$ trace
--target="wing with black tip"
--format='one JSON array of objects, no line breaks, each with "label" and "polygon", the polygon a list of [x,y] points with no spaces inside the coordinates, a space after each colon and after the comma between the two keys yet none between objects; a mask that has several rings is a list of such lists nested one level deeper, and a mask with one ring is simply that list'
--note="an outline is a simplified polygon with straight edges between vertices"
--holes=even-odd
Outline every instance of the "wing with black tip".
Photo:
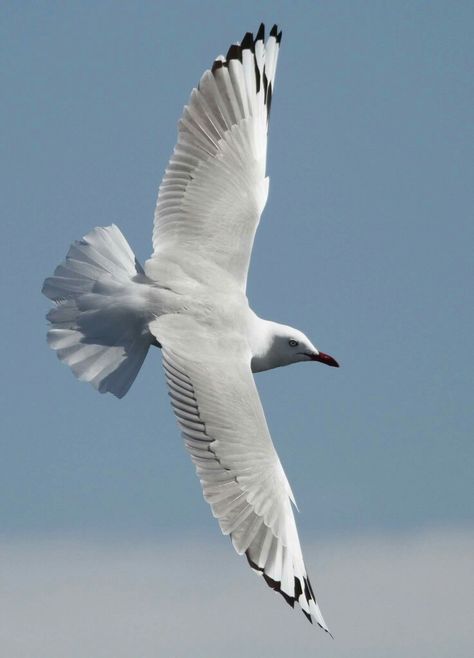
[{"label": "wing with black tip", "polygon": [[211,328],[188,315],[165,315],[150,323],[150,330],[162,346],[163,363],[172,404],[187,448],[195,465],[206,499],[224,534],[229,535],[238,554],[245,554],[251,567],[293,607],[296,601],[309,620],[329,632],[318,605],[305,568],[292,507],[293,495],[272,441],[250,367],[251,356],[246,341],[236,332],[225,332],[217,337]]},{"label": "wing with black tip", "polygon": [[199,274],[200,269],[214,279],[222,273],[244,291],[256,228],[268,196],[268,180],[266,173],[267,131],[281,34],[274,25],[266,42],[262,24],[255,38],[248,32],[241,43],[230,46],[226,57],[220,56],[215,60],[211,70],[205,72],[184,109],[178,128],[178,140],[160,187],[154,222],[153,241],[154,253],[146,265],[146,274],[153,279],[158,278],[157,269],[160,257],[165,256],[176,264]]}]

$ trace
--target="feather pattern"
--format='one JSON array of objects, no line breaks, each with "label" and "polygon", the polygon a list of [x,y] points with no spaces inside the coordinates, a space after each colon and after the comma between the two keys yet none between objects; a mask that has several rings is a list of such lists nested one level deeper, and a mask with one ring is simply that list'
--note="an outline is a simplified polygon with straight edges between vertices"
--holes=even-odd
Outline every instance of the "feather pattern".
[{"label": "feather pattern", "polygon": [[133,382],[145,358],[152,340],[146,324],[147,318],[143,310],[143,295],[147,293],[144,286],[134,282],[133,278],[142,276],[143,270],[121,232],[116,225],[104,228],[96,228],[79,241],[72,243],[64,262],[57,267],[53,276],[46,279],[43,286],[43,293],[56,304],[47,315],[50,325],[47,337],[50,346],[79,379],[90,382],[99,392],[110,392],[119,397],[123,397]]},{"label": "feather pattern", "polygon": [[[191,317],[177,314],[164,316],[151,322],[150,329],[162,346],[163,363],[171,401],[185,444],[195,465],[206,499],[224,534],[230,535],[237,554],[245,554],[252,569],[261,574],[268,585],[280,593],[291,606],[297,601],[310,621],[315,620],[324,630],[328,630],[312,591],[304,564],[291,503],[293,498],[290,487],[272,442],[251,370],[248,349],[242,337],[231,336],[220,339],[218,348],[214,347],[213,336],[206,327]],[[227,359],[222,360],[223,351]]]},{"label": "feather pattern", "polygon": [[250,256],[257,226],[268,196],[268,180],[265,173],[266,165],[268,121],[281,33],[274,25],[266,44],[262,25],[255,39],[251,33],[246,34],[241,44],[233,44],[225,57],[221,56],[215,60],[211,71],[204,72],[197,89],[193,90],[178,125],[178,141],[165,173],[159,192],[155,215],[153,238],[154,254],[144,267],[150,279],[158,279],[157,269],[160,258],[172,252],[174,263],[186,264],[205,259],[230,276],[237,286],[245,290]]},{"label": "feather pattern", "polygon": [[[249,307],[245,293],[247,273],[255,232],[269,192],[266,171],[267,134],[281,34],[275,25],[265,43],[263,24],[255,37],[248,32],[240,44],[232,44],[225,57],[220,55],[192,93],[178,125],[178,140],[159,191],[153,233],[154,253],[142,269],[118,227],[96,228],[71,246],[65,260],[44,283],[43,292],[56,305],[49,312],[48,343],[79,378],[89,382],[98,390],[122,397],[132,384],[151,345],[162,348],[164,367],[172,406],[203,487],[203,492],[224,534],[229,535],[238,554],[245,555],[251,567],[293,607],[296,601],[308,619],[327,629],[306,572],[293,513],[294,497],[271,439],[251,370],[255,372],[309,359],[337,365],[333,358],[319,352],[301,331],[258,318]],[[287,337],[298,336],[305,351],[287,351],[300,343]]]}]

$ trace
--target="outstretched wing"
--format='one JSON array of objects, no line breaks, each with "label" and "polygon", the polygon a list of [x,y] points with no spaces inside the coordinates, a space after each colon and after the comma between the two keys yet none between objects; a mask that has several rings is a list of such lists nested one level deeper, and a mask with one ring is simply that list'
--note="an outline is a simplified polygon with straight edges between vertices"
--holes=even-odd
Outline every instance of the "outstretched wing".
[{"label": "outstretched wing", "polygon": [[293,499],[290,487],[271,439],[250,366],[250,355],[244,341],[237,335],[216,335],[189,316],[169,315],[152,321],[150,329],[162,346],[163,361],[172,404],[187,448],[190,453],[201,481],[204,495],[224,534],[230,535],[237,553],[245,554],[251,567],[263,576],[269,586],[280,593],[293,608],[296,600],[310,621],[315,620],[324,630],[328,630],[316,601],[304,564],[291,503]]},{"label": "outstretched wing", "polygon": [[268,180],[265,176],[268,122],[281,34],[274,25],[265,44],[262,24],[256,38],[248,32],[240,44],[231,45],[227,54],[216,59],[211,70],[204,73],[197,88],[193,90],[178,126],[178,140],[160,187],[154,220],[153,243],[154,253],[146,265],[147,276],[154,278],[154,268],[162,255],[169,255],[175,264],[187,267],[191,264],[195,273],[204,262],[209,272],[211,264],[231,275],[239,287],[245,290],[249,263],[256,229],[268,196]]}]

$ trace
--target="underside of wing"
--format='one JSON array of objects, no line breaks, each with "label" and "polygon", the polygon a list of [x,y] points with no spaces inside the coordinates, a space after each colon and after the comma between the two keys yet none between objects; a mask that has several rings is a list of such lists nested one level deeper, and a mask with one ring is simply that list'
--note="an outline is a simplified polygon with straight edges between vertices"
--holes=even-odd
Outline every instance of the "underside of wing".
[{"label": "underside of wing", "polygon": [[178,316],[163,316],[150,324],[150,329],[163,347],[163,363],[172,404],[187,448],[192,458],[202,485],[204,495],[220,525],[222,532],[229,535],[237,552],[245,555],[251,567],[262,576],[270,587],[279,592],[292,607],[297,601],[309,620],[317,622],[324,630],[328,630],[321,613],[305,569],[291,503],[293,499],[290,487],[271,439],[250,367],[250,359],[245,347],[233,336],[228,339],[221,336],[218,340],[191,318]]},{"label": "underside of wing", "polygon": [[203,263],[211,264],[231,275],[238,286],[245,289],[248,269],[255,232],[268,195],[268,179],[266,175],[267,131],[281,32],[274,26],[265,44],[263,24],[255,38],[248,32],[241,43],[232,45],[225,58],[221,56],[215,60],[212,70],[204,72],[197,89],[193,90],[178,126],[178,140],[159,190],[153,233],[153,255],[146,265],[147,276],[156,279],[156,266],[161,256],[166,255],[178,264],[187,264],[191,259],[195,271]]}]

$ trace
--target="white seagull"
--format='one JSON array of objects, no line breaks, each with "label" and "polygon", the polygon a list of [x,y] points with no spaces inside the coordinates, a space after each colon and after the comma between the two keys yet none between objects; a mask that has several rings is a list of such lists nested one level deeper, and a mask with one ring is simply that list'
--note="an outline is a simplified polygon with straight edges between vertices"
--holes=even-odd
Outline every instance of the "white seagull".
[{"label": "white seagull", "polygon": [[274,25],[266,42],[262,24],[256,36],[247,32],[240,44],[235,44],[204,73],[186,105],[178,127],[178,140],[160,187],[154,220],[153,253],[142,268],[120,230],[114,225],[95,229],[71,245],[65,260],[44,283],[43,293],[56,304],[49,312],[48,343],[79,379],[89,382],[101,393],[109,392],[120,398],[129,390],[152,344],[160,348],[172,405],[187,448],[196,467],[206,499],[224,534],[229,534],[237,554],[245,554],[252,569],[261,575],[270,587],[280,593],[292,607],[296,601],[308,619],[328,631],[306,572],[292,508],[293,495],[270,436],[252,373],[299,362],[318,361],[337,368],[336,360],[318,350],[300,330],[258,317],[249,306],[246,291],[247,274],[256,229],[268,195],[269,179],[266,175],[267,132],[281,33]]}]

